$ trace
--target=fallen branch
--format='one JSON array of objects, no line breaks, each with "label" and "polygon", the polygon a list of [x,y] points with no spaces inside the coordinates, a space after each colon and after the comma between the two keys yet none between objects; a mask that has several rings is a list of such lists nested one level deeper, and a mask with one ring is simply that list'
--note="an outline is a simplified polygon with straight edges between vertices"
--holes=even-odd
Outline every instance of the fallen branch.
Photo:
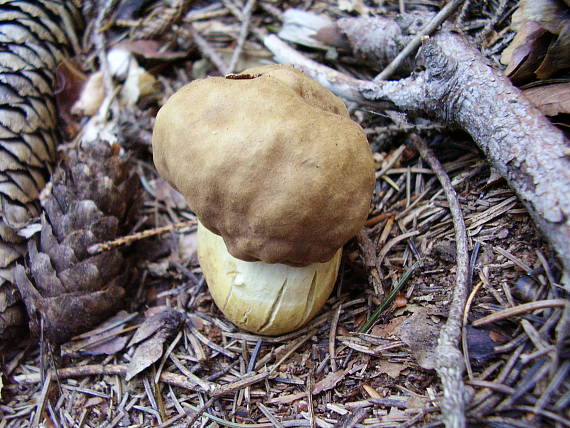
[{"label": "fallen branch", "polygon": [[[59,369],[55,372],[48,372],[55,374],[58,379],[63,379],[99,375],[118,375],[124,377],[127,371],[127,365],[119,364],[114,364],[98,365],[89,365]],[[187,380],[185,376],[167,372],[163,372],[160,377],[161,382],[187,390],[192,391],[198,391],[203,392],[201,388],[196,384]],[[18,383],[23,384],[39,383],[42,382],[41,376],[38,372],[37,374],[29,374],[14,376],[14,380]]]},{"label": "fallen branch", "polygon": [[[526,207],[537,225],[561,259],[565,275],[563,282],[569,286],[570,280],[570,160],[567,154],[568,143],[563,133],[550,123],[501,72],[492,68],[478,50],[471,46],[462,36],[448,32],[442,32],[428,39],[419,51],[418,60],[426,69],[407,78],[396,81],[370,82],[354,79],[306,58],[273,36],[267,36],[265,43],[279,62],[299,65],[302,70],[339,95],[360,103],[361,98],[378,103],[377,110],[389,104],[412,115],[427,115],[452,127],[458,127],[467,131],[495,169],[504,177]],[[362,44],[366,42],[364,33]]]}]

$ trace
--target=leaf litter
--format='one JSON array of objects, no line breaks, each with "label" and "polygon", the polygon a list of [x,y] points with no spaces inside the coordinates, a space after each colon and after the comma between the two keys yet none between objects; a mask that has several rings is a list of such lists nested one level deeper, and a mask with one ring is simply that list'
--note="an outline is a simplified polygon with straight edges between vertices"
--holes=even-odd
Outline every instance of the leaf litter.
[{"label": "leaf litter", "polygon": [[[516,290],[522,277],[529,277],[544,301],[565,295],[557,284],[556,261],[519,202],[501,180],[491,179],[493,172],[462,134],[444,134],[422,121],[403,126],[401,122],[356,109],[355,116],[366,130],[378,159],[379,175],[370,219],[377,218],[363,232],[376,249],[366,253],[353,241],[345,249],[342,278],[324,310],[303,329],[280,337],[259,337],[236,329],[216,309],[206,289],[198,263],[185,248],[192,244],[174,245],[193,233],[193,227],[170,232],[166,239],[134,243],[134,252],[155,248],[139,267],[143,273],[132,291],[132,307],[141,314],[144,307],[165,309],[147,317],[132,336],[140,320],[136,318],[87,338],[116,334],[132,342],[127,351],[118,348],[107,356],[70,353],[62,364],[44,363],[46,355],[33,346],[8,357],[1,410],[5,426],[29,426],[29,421],[48,421],[61,427],[74,420],[85,426],[121,425],[172,426],[193,421],[196,426],[273,426],[413,426],[438,422],[440,387],[436,374],[424,366],[433,363],[434,335],[446,316],[454,281],[454,251],[436,251],[437,246],[447,241],[453,249],[454,234],[445,197],[428,167],[405,142],[410,125],[434,138],[434,149],[454,183],[466,221],[470,250],[478,243],[481,249],[471,268],[473,277],[472,299],[466,322],[473,376],[468,379],[472,395],[469,417],[483,424],[516,424],[523,417],[528,424],[568,423],[568,306],[545,305],[538,309],[527,308]],[[127,138],[124,146],[135,153],[146,195],[139,228],[152,228],[195,218],[185,205],[159,187],[149,155],[150,120],[157,107],[139,102],[133,111],[120,113]],[[213,49],[230,51],[235,40],[231,31],[217,32],[215,22],[238,34],[242,16],[237,1],[224,1],[198,5],[176,22],[176,6],[169,13],[172,31],[165,31],[163,22],[139,30],[173,46],[172,52],[186,52],[186,42],[177,43],[177,34],[189,33],[188,24],[202,19],[200,33]],[[387,305],[369,334],[357,333],[382,300],[421,256],[422,264],[402,290],[408,302],[403,306]],[[173,63],[168,72],[153,71],[164,88],[162,101],[199,72],[191,63]],[[273,2],[261,2],[252,17],[253,34],[266,26],[279,26],[280,8]],[[313,2],[311,12],[342,16],[344,9],[364,10],[362,2],[344,2],[336,6],[323,2]],[[491,320],[491,329],[473,333],[472,323],[514,307],[518,312]],[[243,48],[248,57],[263,58],[264,49],[252,35]],[[466,6],[463,21],[466,32],[476,36],[481,28]],[[408,5],[418,11],[436,12],[440,3],[427,1],[424,5]],[[56,367],[62,389],[52,395],[54,379],[44,375]],[[141,64],[149,67],[156,54],[142,54]],[[508,19],[502,19],[495,30],[508,32]],[[397,5],[378,6],[384,12],[397,13]],[[128,27],[133,40],[137,40],[137,27]],[[528,68],[535,75],[540,63]],[[480,367],[474,359],[485,361]]]}]

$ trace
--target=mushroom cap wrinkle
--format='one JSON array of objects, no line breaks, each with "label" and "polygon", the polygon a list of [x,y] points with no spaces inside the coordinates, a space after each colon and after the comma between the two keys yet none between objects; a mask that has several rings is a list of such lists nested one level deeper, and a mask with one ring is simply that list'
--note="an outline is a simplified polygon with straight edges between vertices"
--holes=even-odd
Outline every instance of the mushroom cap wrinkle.
[{"label": "mushroom cap wrinkle", "polygon": [[330,260],[346,242],[358,232],[367,217],[375,179],[373,161],[366,137],[360,126],[351,120],[343,102],[323,87],[294,68],[286,66],[267,66],[250,69],[232,78],[214,77],[194,81],[177,91],[159,111],[155,123],[152,142],[154,161],[160,175],[183,195],[204,226],[222,237],[231,256],[241,260],[302,266]]},{"label": "mushroom cap wrinkle", "polygon": [[317,263],[302,267],[294,267],[282,264],[269,264],[261,262],[247,262],[236,258],[229,254],[222,238],[198,224],[198,255],[203,274],[207,278],[210,292],[216,304],[228,319],[240,327],[257,334],[272,335],[283,334],[298,328],[314,317],[330,295],[334,287],[341,258],[341,248],[336,252],[332,259],[325,263]]}]

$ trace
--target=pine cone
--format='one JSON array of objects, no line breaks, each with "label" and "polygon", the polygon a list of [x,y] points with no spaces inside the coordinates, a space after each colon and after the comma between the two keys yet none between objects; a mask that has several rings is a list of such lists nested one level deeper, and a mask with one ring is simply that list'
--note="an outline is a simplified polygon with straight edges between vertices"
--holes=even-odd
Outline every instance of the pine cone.
[{"label": "pine cone", "polygon": [[55,69],[71,45],[78,46],[74,30],[81,18],[79,11],[73,0],[4,0],[0,5],[0,120],[0,344],[17,336],[25,324],[25,317],[19,296],[13,284],[13,268],[15,263],[25,252],[25,239],[16,233],[39,215],[38,195],[44,186],[56,156],[56,145],[58,140],[56,107],[54,97]]},{"label": "pine cone", "polygon": [[141,187],[137,176],[128,162],[120,157],[118,146],[110,147],[106,142],[99,142],[84,148],[70,151],[53,176],[51,193],[41,202],[45,212],[41,219],[42,227],[39,239],[31,239],[28,244],[28,271],[22,266],[16,266],[15,279],[30,316],[30,328],[33,334],[39,334],[42,327],[44,336],[52,342],[61,343],[76,334],[87,330],[106,318],[122,306],[131,271],[128,261],[118,249],[95,255],[89,253],[88,248],[94,244],[114,239],[129,232],[132,227],[141,199]]}]

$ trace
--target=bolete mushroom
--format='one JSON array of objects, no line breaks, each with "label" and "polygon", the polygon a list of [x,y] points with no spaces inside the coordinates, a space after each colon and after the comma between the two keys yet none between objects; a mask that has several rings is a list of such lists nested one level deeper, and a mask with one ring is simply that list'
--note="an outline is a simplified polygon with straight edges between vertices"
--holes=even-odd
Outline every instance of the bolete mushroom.
[{"label": "bolete mushroom", "polygon": [[209,78],[193,81],[172,95],[157,115],[152,139],[154,162],[160,175],[185,197],[198,218],[198,257],[212,296],[227,318],[244,329],[262,334],[279,334],[296,329],[312,318],[326,301],[336,280],[343,245],[359,231],[367,217],[375,179],[373,161],[366,137],[360,126],[351,120],[343,102],[318,83],[292,67],[275,65],[249,69],[239,75]]}]

